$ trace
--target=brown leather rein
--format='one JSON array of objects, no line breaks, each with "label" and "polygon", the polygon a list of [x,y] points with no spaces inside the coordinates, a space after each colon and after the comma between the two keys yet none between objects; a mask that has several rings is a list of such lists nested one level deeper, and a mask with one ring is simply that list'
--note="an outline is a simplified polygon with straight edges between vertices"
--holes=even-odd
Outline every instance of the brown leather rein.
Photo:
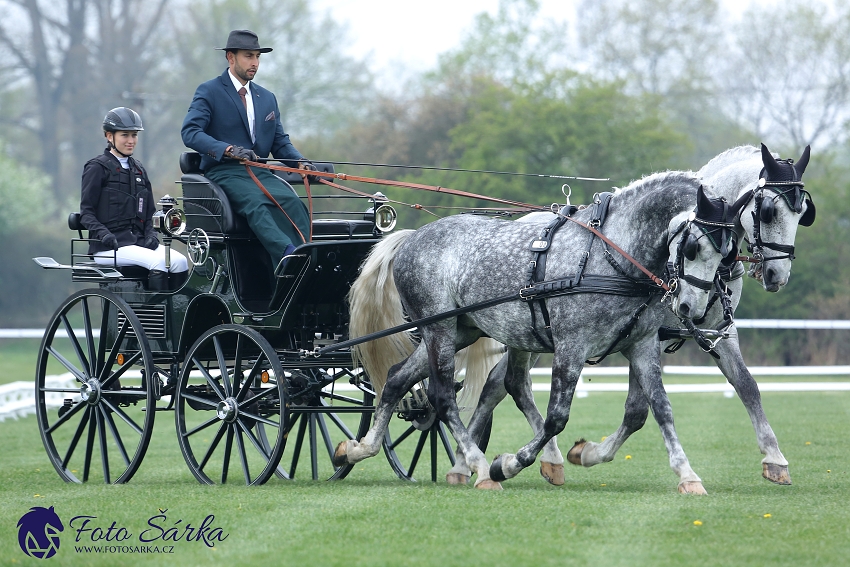
[{"label": "brown leather rein", "polygon": [[[305,177],[304,182],[307,195],[310,220],[313,215],[311,190],[307,176],[319,178],[319,182],[337,189],[368,198],[373,198],[373,195],[337,184],[324,178],[346,181],[354,181],[386,186],[402,187],[476,199],[523,208],[532,211],[544,211],[562,215],[560,212],[547,207],[481,195],[449,188],[416,183],[356,176],[343,173],[332,173],[312,171],[284,166],[248,161],[243,161],[250,176],[264,193],[288,218],[305,242],[312,241],[312,222],[308,241],[289,216],[266,189],[250,168],[254,167],[299,174]],[[670,291],[668,284],[661,278],[655,275],[596,228],[567,216],[563,215],[568,220],[588,230],[605,242],[647,276],[652,281],[666,292]],[[746,256],[737,256],[736,261],[756,263],[757,259]]]}]

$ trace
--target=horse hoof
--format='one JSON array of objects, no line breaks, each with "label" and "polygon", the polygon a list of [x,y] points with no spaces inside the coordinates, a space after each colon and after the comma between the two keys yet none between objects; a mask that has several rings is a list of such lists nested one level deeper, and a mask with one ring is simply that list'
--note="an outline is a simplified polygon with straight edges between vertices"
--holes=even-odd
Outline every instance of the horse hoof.
[{"label": "horse hoof", "polygon": [[564,466],[561,464],[554,464],[541,461],[540,472],[544,479],[551,484],[559,487],[565,483]]},{"label": "horse hoof", "polygon": [[[502,470],[502,456],[498,455],[491,464],[489,472],[489,477],[498,483],[507,479]],[[477,483],[475,487],[478,487]]]},{"label": "horse hoof", "polygon": [[333,465],[337,467],[341,467],[347,464],[346,441],[344,441],[339,443],[335,451],[332,459]]},{"label": "horse hoof", "polygon": [[581,458],[581,454],[587,442],[586,440],[582,438],[575,442],[574,446],[570,449],[567,455],[567,460],[572,464],[580,466],[582,465]]},{"label": "horse hoof", "polygon": [[469,483],[470,477],[466,475],[458,473],[448,473],[446,476],[446,480],[449,485],[465,485]]},{"label": "horse hoof", "polygon": [[499,482],[489,479],[488,479],[477,482],[475,485],[475,489],[496,490],[503,490],[502,486]]},{"label": "horse hoof", "polygon": [[707,495],[707,493],[702,484],[701,481],[687,481],[681,482],[678,486],[678,492],[682,494]]},{"label": "horse hoof", "polygon": [[790,485],[792,484],[787,465],[779,465],[771,463],[763,463],[763,477],[774,483],[782,485]]}]

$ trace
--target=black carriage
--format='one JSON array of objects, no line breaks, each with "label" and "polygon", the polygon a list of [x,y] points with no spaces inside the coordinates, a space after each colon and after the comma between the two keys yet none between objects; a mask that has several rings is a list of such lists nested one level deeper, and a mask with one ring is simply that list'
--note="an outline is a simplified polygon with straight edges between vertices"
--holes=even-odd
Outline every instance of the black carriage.
[{"label": "black carriage", "polygon": [[[157,412],[174,411],[178,443],[193,475],[202,483],[237,481],[251,485],[264,483],[273,475],[289,480],[308,465],[298,463],[308,458],[311,478],[345,478],[352,466],[334,467],[332,457],[335,442],[364,436],[372,420],[374,394],[367,376],[353,365],[348,349],[310,357],[304,353],[348,339],[348,312],[345,298],[362,261],[382,235],[394,225],[394,215],[378,193],[369,200],[366,213],[316,212],[312,241],[297,248],[279,273],[243,218],[233,213],[222,189],[199,173],[199,155],[185,152],[181,157],[183,201],[162,199],[155,220],[167,247],[174,241],[185,243],[191,264],[188,279],[174,278],[166,291],[149,289],[146,270],[138,267],[106,267],[96,264],[84,251],[87,246],[77,214],[70,215],[69,227],[79,233],[71,242],[71,264],[63,265],[50,258],[35,258],[44,269],[70,269],[73,281],[92,285],[69,296],[50,319],[41,345],[36,372],[36,399],[39,428],[47,453],[60,476],[68,482],[84,482],[100,476],[106,483],[126,483],[138,470],[150,441]],[[410,481],[422,453],[430,451],[432,481],[436,479],[437,454],[453,459],[448,437],[421,392],[415,390],[400,406],[395,438],[388,434],[384,447],[394,472]],[[303,183],[299,174],[279,174],[290,186]],[[397,450],[401,442],[410,445],[404,465]],[[331,164],[317,164],[321,171],[332,171]]]}]

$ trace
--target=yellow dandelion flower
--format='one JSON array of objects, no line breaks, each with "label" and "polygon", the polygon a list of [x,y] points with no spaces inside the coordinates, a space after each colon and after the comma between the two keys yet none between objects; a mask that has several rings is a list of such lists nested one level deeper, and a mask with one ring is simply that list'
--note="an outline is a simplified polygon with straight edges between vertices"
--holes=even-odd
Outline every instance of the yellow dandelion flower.
[{"label": "yellow dandelion flower", "polygon": [[770,513],[767,513],[762,516],[765,518],[770,518],[772,517]]},{"label": "yellow dandelion flower", "polygon": [[608,485],[604,483],[599,485],[602,487],[604,487]]},{"label": "yellow dandelion flower", "polygon": [[809,441],[805,442],[805,445],[811,445],[811,443],[812,442]]},{"label": "yellow dandelion flower", "polygon": [[603,436],[601,439],[601,441],[605,441],[607,438],[607,436]]},{"label": "yellow dandelion flower", "polygon": [[626,455],[625,458],[625,460],[631,460],[632,458],[632,456],[630,455]]},{"label": "yellow dandelion flower", "polygon": [[831,470],[829,469],[828,468],[826,472],[828,473],[831,473]]},{"label": "yellow dandelion flower", "polygon": [[702,526],[703,524],[703,522],[699,520],[696,520],[692,523],[696,526]]}]

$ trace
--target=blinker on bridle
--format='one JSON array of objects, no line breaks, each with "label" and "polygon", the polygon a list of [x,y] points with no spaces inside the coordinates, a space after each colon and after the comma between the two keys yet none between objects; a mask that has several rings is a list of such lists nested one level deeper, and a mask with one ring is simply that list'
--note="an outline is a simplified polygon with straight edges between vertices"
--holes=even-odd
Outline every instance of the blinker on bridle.
[{"label": "blinker on bridle", "polygon": [[[804,190],[804,184],[801,180],[781,181],[768,181],[766,170],[762,170],[757,188],[752,191],[755,205],[752,215],[754,224],[753,231],[753,243],[748,243],[747,248],[757,260],[763,263],[770,260],[790,259],[794,261],[794,246],[764,241],[761,236],[761,223],[768,224],[772,223],[775,217],[776,201],[782,198],[794,213],[801,213],[804,200],[806,205],[806,210],[797,223],[801,226],[811,226],[815,220],[816,210],[810,193]],[[765,248],[777,251],[784,254],[776,256],[765,256],[763,252]],[[765,195],[765,190],[769,190],[776,194],[772,197]],[[788,164],[793,168],[793,162],[789,160],[781,160]]]},{"label": "blinker on bridle", "polygon": [[[671,287],[678,291],[677,281],[681,279],[693,286],[707,292],[712,290],[714,282],[701,279],[686,273],[684,267],[684,260],[695,261],[698,252],[700,239],[705,238],[709,241],[714,249],[722,254],[724,265],[731,264],[737,256],[737,246],[734,240],[735,222],[726,222],[729,215],[729,205],[722,197],[719,202],[723,206],[722,221],[717,221],[698,218],[696,210],[691,212],[687,220],[682,223],[672,234],[667,246],[678,234],[682,234],[678,244],[675,263],[670,267],[671,281],[675,282]],[[702,233],[696,237],[692,231],[692,226],[698,227]],[[719,232],[719,238],[714,237]],[[730,255],[733,259],[729,260]]]}]

